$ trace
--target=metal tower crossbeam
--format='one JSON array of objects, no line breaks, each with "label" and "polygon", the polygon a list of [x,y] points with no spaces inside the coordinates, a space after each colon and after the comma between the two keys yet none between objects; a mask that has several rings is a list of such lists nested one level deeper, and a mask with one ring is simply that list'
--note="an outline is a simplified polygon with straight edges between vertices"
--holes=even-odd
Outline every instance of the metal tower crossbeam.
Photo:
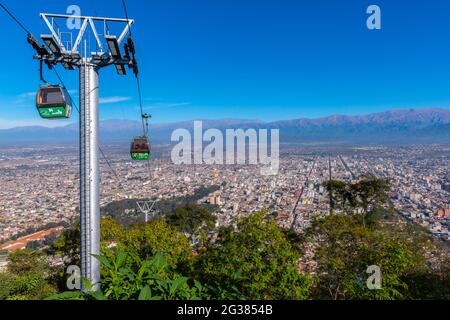
[{"label": "metal tower crossbeam", "polygon": [[[134,24],[134,20],[130,19],[110,18],[87,16],[78,16],[57,14],[41,13],[40,15],[51,33],[40,35],[50,50],[49,54],[36,54],[35,58],[44,61],[49,65],[54,65],[60,63],[67,69],[73,70],[75,66],[78,67],[83,63],[81,57],[82,55],[79,50],[80,45],[89,27],[92,34],[99,49],[99,52],[89,52],[96,65],[103,67],[110,65],[127,65],[131,68],[136,62],[129,57],[123,57],[120,53],[120,46],[127,35],[130,31],[131,26]],[[70,44],[70,48],[66,47],[61,38],[61,32],[56,29],[55,19],[80,19],[81,26],[75,37],[75,42]],[[118,37],[111,35],[108,28],[108,23],[124,23],[125,25],[122,31]],[[103,23],[103,33],[99,34],[95,25],[94,21],[99,21]],[[109,47],[109,52],[105,51],[104,46],[105,42]],[[119,51],[112,54],[110,50]],[[71,33],[71,31],[65,33]]]}]

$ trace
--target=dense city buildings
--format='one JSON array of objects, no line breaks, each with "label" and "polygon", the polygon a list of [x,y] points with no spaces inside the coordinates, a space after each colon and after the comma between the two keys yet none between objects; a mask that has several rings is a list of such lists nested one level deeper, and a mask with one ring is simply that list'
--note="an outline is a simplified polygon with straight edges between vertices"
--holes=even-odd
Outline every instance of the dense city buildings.
[{"label": "dense city buildings", "polygon": [[[420,224],[441,239],[450,240],[450,175],[448,163],[450,156],[450,146],[374,147],[344,148],[318,148],[298,146],[282,146],[279,175],[267,176],[262,175],[258,165],[174,165],[168,156],[170,149],[161,147],[156,149],[157,156],[147,167],[147,162],[132,162],[124,147],[118,145],[104,146],[111,168],[102,159],[101,164],[101,206],[124,199],[151,199],[158,200],[191,195],[202,186],[220,186],[219,190],[198,201],[215,205],[219,225],[228,224],[234,217],[265,210],[274,217],[280,226],[293,227],[300,233],[307,227],[315,216],[326,215],[330,213],[330,199],[321,183],[330,179],[356,181],[361,174],[370,173],[390,180],[393,187],[389,197],[398,213],[414,223]],[[3,147],[0,152],[0,242],[5,242],[18,235],[22,236],[61,225],[69,225],[78,215],[79,190],[78,169],[78,150],[76,146],[22,146],[18,148]]]}]

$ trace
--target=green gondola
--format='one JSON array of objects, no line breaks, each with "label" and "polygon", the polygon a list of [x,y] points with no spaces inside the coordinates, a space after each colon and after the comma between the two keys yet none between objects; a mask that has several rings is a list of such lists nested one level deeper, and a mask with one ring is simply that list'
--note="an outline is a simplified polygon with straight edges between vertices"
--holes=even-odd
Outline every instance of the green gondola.
[{"label": "green gondola", "polygon": [[40,88],[37,94],[36,99],[36,106],[41,117],[45,119],[61,119],[70,118],[72,110],[72,102],[70,96],[65,88],[57,85],[47,85]]},{"label": "green gondola", "polygon": [[149,160],[150,158],[150,146],[147,137],[143,136],[139,137],[134,138],[130,148],[131,158],[134,160],[140,161],[145,160]]}]

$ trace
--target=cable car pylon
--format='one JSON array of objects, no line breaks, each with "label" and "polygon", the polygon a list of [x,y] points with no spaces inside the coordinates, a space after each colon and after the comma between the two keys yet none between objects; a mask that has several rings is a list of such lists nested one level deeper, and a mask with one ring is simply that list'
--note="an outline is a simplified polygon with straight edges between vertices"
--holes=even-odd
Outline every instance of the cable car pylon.
[{"label": "cable car pylon", "polygon": [[[80,99],[80,206],[81,236],[81,272],[83,277],[89,280],[93,287],[88,290],[98,291],[100,282],[100,263],[93,255],[100,255],[100,241],[99,144],[99,72],[101,68],[114,65],[119,75],[126,75],[125,65],[136,74],[138,70],[137,62],[133,53],[132,59],[128,53],[130,48],[128,43],[123,56],[120,47],[135,20],[124,19],[54,14],[40,13],[51,34],[40,35],[46,46],[41,45],[27,29],[27,40],[36,52],[34,58],[46,64],[50,68],[58,64],[69,70],[79,69]],[[40,115],[50,118],[65,118],[70,116],[68,104],[71,95],[65,95],[64,88],[57,86],[45,86],[40,89],[37,96],[37,105]],[[62,35],[73,31],[63,32],[53,26],[67,24],[57,24],[54,20],[63,19],[75,19],[82,21],[79,33],[70,39],[77,39],[73,42],[62,41]],[[121,23],[126,25],[120,35],[114,35],[109,32],[108,24]],[[93,36],[97,51],[92,51],[87,47],[90,42],[86,40],[86,34]],[[96,31],[96,22],[104,28],[101,34]],[[57,112],[47,109],[57,106]],[[90,33],[85,31],[90,27]],[[89,289],[83,286],[84,291]],[[134,42],[132,50],[134,53]]]}]

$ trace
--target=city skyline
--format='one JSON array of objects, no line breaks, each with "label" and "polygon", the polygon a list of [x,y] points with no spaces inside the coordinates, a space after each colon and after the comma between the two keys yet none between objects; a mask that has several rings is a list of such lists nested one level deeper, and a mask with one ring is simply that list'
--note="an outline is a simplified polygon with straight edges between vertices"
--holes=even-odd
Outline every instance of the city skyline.
[{"label": "city skyline", "polygon": [[[189,196],[201,187],[221,186],[198,203],[211,202],[211,196],[219,196],[212,199],[218,207],[215,211],[221,225],[230,223],[232,217],[268,209],[270,214],[274,214],[279,224],[288,228],[292,223],[300,231],[308,227],[313,217],[326,215],[330,209],[330,202],[322,182],[334,179],[349,182],[358,181],[362,175],[369,173],[379,177],[389,179],[393,185],[389,196],[399,214],[414,223],[421,225],[445,241],[450,241],[448,206],[450,186],[450,177],[446,169],[450,149],[445,145],[392,147],[385,146],[373,147],[343,147],[329,148],[317,146],[303,147],[289,146],[285,148],[280,159],[280,172],[273,177],[260,174],[261,165],[175,165],[170,159],[170,147],[158,147],[148,173],[145,164],[132,162],[117,144],[108,147],[109,167],[103,160],[101,166],[101,209],[121,201],[151,199],[161,200]],[[71,224],[78,214],[78,146],[69,146],[62,148],[43,146],[31,146],[25,150],[11,148],[0,148],[0,181],[4,187],[0,193],[0,211],[5,213],[0,216],[0,243],[32,226],[36,228],[45,226],[49,223]],[[23,202],[19,201],[24,194],[29,195]],[[117,210],[116,215],[128,215]],[[17,185],[17,178],[24,183]],[[39,190],[47,190],[45,195]],[[440,216],[445,209],[444,216]],[[66,200],[61,202],[63,196]]]}]

